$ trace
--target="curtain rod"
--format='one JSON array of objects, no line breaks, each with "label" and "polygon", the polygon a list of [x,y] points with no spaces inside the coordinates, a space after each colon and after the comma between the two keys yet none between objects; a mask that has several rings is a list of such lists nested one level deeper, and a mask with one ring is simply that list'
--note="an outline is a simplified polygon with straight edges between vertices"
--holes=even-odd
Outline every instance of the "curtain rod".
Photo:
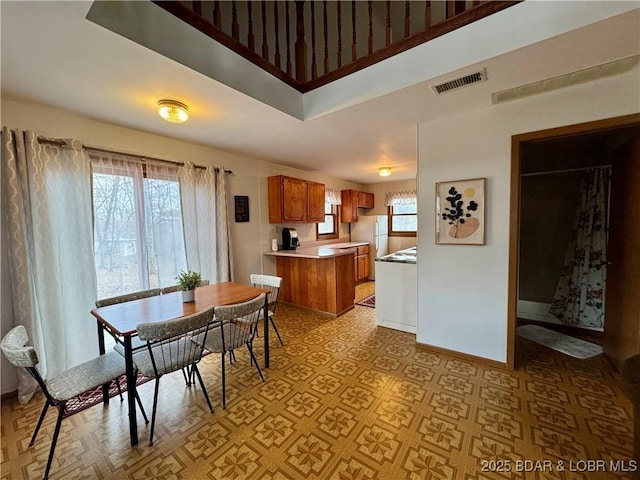
[{"label": "curtain rod", "polygon": [[521,177],[533,176],[551,174],[565,173],[583,171],[589,170],[597,168],[603,168],[610,169],[612,165],[600,165],[598,166],[584,167],[569,169],[558,170],[552,171],[536,172],[521,174]]},{"label": "curtain rod", "polygon": [[[83,145],[83,150],[91,150],[99,152],[139,157],[142,161],[147,160],[172,164],[178,166],[184,166],[184,162],[179,162],[158,158],[135,154],[101,148],[88,145]],[[56,146],[63,147],[67,145],[66,139],[55,139],[39,136],[37,138],[39,143],[51,144]],[[194,165],[194,168],[205,169],[206,167],[199,165]],[[231,174],[234,172],[226,169],[223,171],[227,174]]]}]

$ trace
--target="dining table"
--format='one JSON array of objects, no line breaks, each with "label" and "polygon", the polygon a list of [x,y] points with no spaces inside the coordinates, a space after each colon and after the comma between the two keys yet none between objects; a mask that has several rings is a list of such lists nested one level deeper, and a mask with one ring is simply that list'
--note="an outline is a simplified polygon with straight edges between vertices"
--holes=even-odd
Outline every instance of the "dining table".
[{"label": "dining table", "polygon": [[[134,339],[137,335],[137,326],[142,323],[167,321],[202,311],[211,306],[222,306],[245,302],[265,293],[264,318],[264,366],[269,368],[268,290],[234,282],[221,282],[195,288],[195,301],[183,302],[181,291],[173,292],[96,308],[90,312],[97,319],[99,354],[105,354],[105,332],[113,336],[115,340],[123,344],[126,370],[127,396],[129,416],[130,442],[133,447],[138,444],[138,438],[135,395],[136,389],[137,375],[133,360],[134,348]],[[102,392],[107,400],[107,387]]]}]

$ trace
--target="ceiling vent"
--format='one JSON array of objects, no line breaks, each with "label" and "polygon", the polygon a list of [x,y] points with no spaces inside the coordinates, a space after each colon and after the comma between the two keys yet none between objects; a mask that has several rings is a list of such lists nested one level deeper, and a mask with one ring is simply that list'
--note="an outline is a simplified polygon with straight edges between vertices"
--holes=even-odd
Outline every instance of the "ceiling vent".
[{"label": "ceiling vent", "polygon": [[562,88],[594,80],[621,73],[631,69],[637,64],[640,57],[639,55],[633,55],[628,57],[561,75],[500,91],[491,94],[492,103],[496,104]]},{"label": "ceiling vent", "polygon": [[438,95],[470,85],[487,80],[486,69],[482,69],[482,70],[448,81],[436,85],[432,85],[431,88],[434,94]]}]

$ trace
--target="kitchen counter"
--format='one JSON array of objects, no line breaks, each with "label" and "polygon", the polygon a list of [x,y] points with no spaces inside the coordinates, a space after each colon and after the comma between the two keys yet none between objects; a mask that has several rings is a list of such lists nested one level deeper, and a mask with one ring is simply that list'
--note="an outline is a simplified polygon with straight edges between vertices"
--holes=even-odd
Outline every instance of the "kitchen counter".
[{"label": "kitchen counter", "polygon": [[332,244],[315,247],[301,247],[295,250],[282,250],[265,252],[265,255],[280,257],[309,258],[317,259],[324,258],[330,258],[343,255],[354,254],[356,247],[361,246],[368,245],[368,242],[344,242],[342,243]]},{"label": "kitchen counter", "polygon": [[399,251],[386,255],[382,257],[376,258],[376,262],[383,262],[404,263],[417,264],[417,247],[411,247],[411,248]]}]

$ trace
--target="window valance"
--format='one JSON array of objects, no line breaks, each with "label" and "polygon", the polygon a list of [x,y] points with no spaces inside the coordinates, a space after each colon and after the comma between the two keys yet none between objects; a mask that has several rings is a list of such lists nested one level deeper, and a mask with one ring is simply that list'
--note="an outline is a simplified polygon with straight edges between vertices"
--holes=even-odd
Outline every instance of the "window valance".
[{"label": "window valance", "polygon": [[388,206],[417,205],[417,194],[416,190],[410,190],[408,191],[386,192],[385,197],[385,205]]},{"label": "window valance", "polygon": [[325,188],[325,203],[333,205],[341,205],[341,192],[339,189],[329,188]]}]

